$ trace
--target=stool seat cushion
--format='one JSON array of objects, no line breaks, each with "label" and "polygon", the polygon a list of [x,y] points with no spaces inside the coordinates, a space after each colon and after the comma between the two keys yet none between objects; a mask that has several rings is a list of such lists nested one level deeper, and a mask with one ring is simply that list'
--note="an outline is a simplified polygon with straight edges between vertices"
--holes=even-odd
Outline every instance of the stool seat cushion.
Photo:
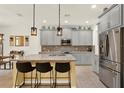
[{"label": "stool seat cushion", "polygon": [[45,63],[36,63],[36,70],[42,73],[45,73],[50,71],[54,68],[49,64],[51,63],[47,62]]}]

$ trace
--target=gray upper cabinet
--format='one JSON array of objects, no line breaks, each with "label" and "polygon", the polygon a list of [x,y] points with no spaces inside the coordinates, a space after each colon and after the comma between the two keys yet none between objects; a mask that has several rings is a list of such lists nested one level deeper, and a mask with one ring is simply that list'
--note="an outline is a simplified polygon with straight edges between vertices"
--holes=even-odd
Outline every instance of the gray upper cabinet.
[{"label": "gray upper cabinet", "polygon": [[71,39],[72,35],[72,33],[71,29],[66,29],[68,28],[64,29],[63,28],[62,35],[62,39]]},{"label": "gray upper cabinet", "polygon": [[79,31],[72,31],[72,45],[79,45]]},{"label": "gray upper cabinet", "polygon": [[53,35],[55,34],[53,32],[55,31],[48,31],[46,38],[47,38],[47,45],[53,45],[54,41]]},{"label": "gray upper cabinet", "polygon": [[48,36],[48,31],[43,31],[39,32],[41,33],[41,45],[47,45],[48,44],[47,40],[48,42],[47,34]]},{"label": "gray upper cabinet", "polygon": [[109,11],[107,12],[106,13],[99,17],[99,22],[98,27],[99,33],[100,33],[107,30],[114,28],[118,26],[121,26],[122,25],[121,22],[122,24],[121,19],[121,5],[115,5],[117,6],[113,6],[109,9],[111,10],[107,10]]},{"label": "gray upper cabinet", "polygon": [[63,31],[63,35],[61,36],[57,36],[57,32],[55,31],[41,31],[41,37],[40,35],[41,39],[40,37],[41,41],[41,45],[61,45],[61,39],[71,39],[72,41],[72,45],[78,46],[79,45],[92,45],[92,31],[73,31],[70,29],[64,29]]},{"label": "gray upper cabinet", "polygon": [[41,45],[53,45],[54,41],[53,35],[54,33],[53,32],[55,31],[41,31]]},{"label": "gray upper cabinet", "polygon": [[99,19],[99,31],[102,32],[108,29],[109,25],[108,26],[109,20],[109,16],[108,15],[110,14],[107,13]]},{"label": "gray upper cabinet", "polygon": [[57,31],[53,31],[53,45],[60,45],[61,41],[61,36],[57,36]]},{"label": "gray upper cabinet", "polygon": [[101,22],[100,22],[97,24],[98,28],[98,32],[101,33],[103,32]]},{"label": "gray upper cabinet", "polygon": [[113,28],[121,25],[121,5],[118,5],[112,9],[109,14],[111,15],[109,17],[110,21],[110,28]]},{"label": "gray upper cabinet", "polygon": [[79,45],[92,45],[92,31],[79,31]]},{"label": "gray upper cabinet", "polygon": [[60,43],[61,37],[58,37],[56,31],[41,31],[41,45],[60,45]]}]

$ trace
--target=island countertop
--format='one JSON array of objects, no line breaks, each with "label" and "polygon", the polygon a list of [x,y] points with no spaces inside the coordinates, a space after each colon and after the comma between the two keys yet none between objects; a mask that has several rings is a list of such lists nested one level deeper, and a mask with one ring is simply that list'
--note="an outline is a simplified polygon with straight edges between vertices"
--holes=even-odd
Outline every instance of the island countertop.
[{"label": "island countertop", "polygon": [[75,57],[70,54],[57,54],[59,55],[51,54],[31,54],[33,55],[24,56],[17,58],[11,60],[20,61],[24,61],[22,62],[29,61],[36,61],[38,62],[43,61],[55,61],[53,62],[58,61],[67,61],[71,62],[72,61],[76,61]]}]

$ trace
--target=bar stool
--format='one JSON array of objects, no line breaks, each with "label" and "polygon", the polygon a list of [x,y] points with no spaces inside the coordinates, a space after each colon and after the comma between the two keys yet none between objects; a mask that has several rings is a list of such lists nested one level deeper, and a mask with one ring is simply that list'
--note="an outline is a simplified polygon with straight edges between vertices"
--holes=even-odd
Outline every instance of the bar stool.
[{"label": "bar stool", "polygon": [[[51,88],[53,84],[51,82],[51,77],[53,80],[53,68],[50,64],[49,62],[46,62],[42,63],[36,63],[36,73],[35,83],[35,87],[39,87],[37,86],[41,85],[41,73],[45,73],[50,72],[50,86]],[[37,72],[40,72],[40,83],[38,84],[39,79],[38,81],[38,74],[37,76],[38,73]],[[52,76],[51,74],[52,71]],[[36,83],[37,80],[37,85]]]},{"label": "bar stool", "polygon": [[58,86],[57,85],[57,72],[61,73],[65,73],[68,72],[68,80],[69,84],[68,82],[70,88],[71,86],[71,80],[70,75],[71,77],[70,72],[70,63],[68,62],[64,63],[56,63],[55,66],[55,83],[54,87]]},{"label": "bar stool", "polygon": [[32,73],[35,68],[34,66],[33,68],[30,62],[25,62],[23,63],[18,61],[16,64],[17,72],[16,79],[15,88],[17,85],[16,84],[17,82],[18,72],[20,72],[24,74],[24,79],[23,86],[25,83],[25,73],[31,72],[31,88],[32,86]]}]

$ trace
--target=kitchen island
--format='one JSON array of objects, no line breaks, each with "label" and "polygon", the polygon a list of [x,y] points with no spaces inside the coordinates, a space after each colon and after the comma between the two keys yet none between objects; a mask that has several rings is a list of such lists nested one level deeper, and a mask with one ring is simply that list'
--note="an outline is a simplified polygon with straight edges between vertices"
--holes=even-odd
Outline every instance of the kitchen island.
[{"label": "kitchen island", "polygon": [[[76,86],[76,72],[75,61],[76,61],[75,57],[71,56],[73,55],[67,54],[57,54],[59,55],[53,54],[33,54],[35,55],[30,55],[21,57],[14,59],[12,59],[12,61],[17,61],[15,62],[14,62],[13,75],[13,87],[15,87],[16,76],[17,72],[16,66],[16,62],[20,61],[23,62],[27,62],[27,61],[31,62],[32,66],[35,66],[36,63],[41,62],[50,62],[50,63],[53,67],[53,71],[55,68],[55,63],[58,62],[70,62],[70,66],[71,68],[70,73],[71,71],[70,75],[71,73],[71,87],[75,88]],[[61,74],[62,73],[58,73],[58,81],[62,82],[66,80],[67,80],[67,73]],[[21,73],[19,73],[17,79],[17,84],[21,86],[23,83],[23,74]],[[44,82],[47,82],[49,78],[49,72],[45,74],[44,74],[42,78],[44,79]],[[27,73],[25,76],[25,78],[30,80],[31,76],[30,78],[30,73]],[[35,78],[35,74],[36,70],[34,70],[33,73],[33,82]],[[53,72],[55,72],[54,70]],[[54,76],[54,73],[53,74]]]}]

